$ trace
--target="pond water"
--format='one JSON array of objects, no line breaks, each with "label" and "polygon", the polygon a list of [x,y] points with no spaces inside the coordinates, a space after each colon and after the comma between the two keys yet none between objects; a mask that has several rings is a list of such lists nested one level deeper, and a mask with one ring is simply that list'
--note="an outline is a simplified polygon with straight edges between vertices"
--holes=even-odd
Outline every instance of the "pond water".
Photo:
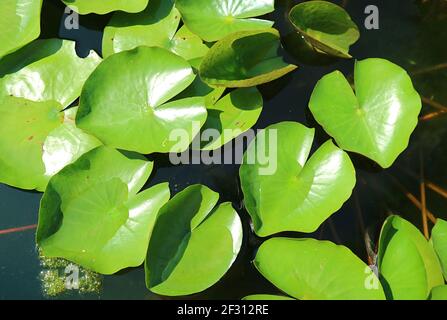
[{"label": "pond water", "polygon": [[[337,2],[344,5],[360,28],[361,40],[351,48],[351,55],[359,60],[371,57],[386,58],[402,66],[412,75],[416,88],[424,98],[423,115],[430,115],[421,120],[408,148],[390,170],[383,170],[369,160],[356,155],[351,155],[357,170],[357,185],[351,199],[312,235],[287,233],[292,237],[310,237],[329,240],[347,246],[366,262],[368,258],[365,234],[375,241],[382,222],[391,213],[400,214],[422,229],[421,212],[413,202],[420,200],[420,183],[422,175],[429,185],[447,189],[447,143],[447,115],[434,114],[442,105],[447,106],[447,7],[444,0],[422,1],[407,0],[379,1],[346,0]],[[27,192],[0,185],[0,299],[46,299],[50,298],[69,299],[168,299],[151,294],[145,287],[143,268],[129,269],[112,276],[103,277],[100,291],[88,294],[70,290],[56,297],[49,297],[43,292],[40,274],[45,269],[41,264],[35,248],[34,233],[41,193]],[[251,263],[262,240],[251,233],[248,215],[243,208],[243,199],[238,180],[238,165],[210,165],[171,166],[166,155],[155,155],[156,167],[147,187],[169,180],[173,194],[191,184],[203,183],[221,194],[221,201],[232,201],[244,221],[244,240],[241,252],[235,264],[220,282],[205,292],[189,297],[193,299],[239,299],[246,295],[256,293],[277,293],[276,289],[260,276]],[[329,59],[310,50],[292,33],[285,17],[289,7],[301,1],[279,0],[275,13],[269,16],[280,30],[292,61],[300,66],[296,72],[260,88],[265,100],[264,110],[255,128],[262,128],[281,121],[297,121],[317,129],[315,149],[329,138],[315,122],[308,110],[307,105],[314,86],[323,75],[337,69],[352,77],[354,60]],[[65,10],[59,0],[44,0],[41,38],[59,37],[77,41],[78,54],[84,56],[92,49],[100,52],[102,31],[111,15],[100,16],[90,15],[81,18],[81,29],[68,31],[61,27]],[[447,198],[437,192],[427,189],[427,207],[437,218],[447,218]],[[380,11],[379,30],[367,30],[364,26],[366,5],[376,5]],[[1,232],[5,229],[30,226],[28,230]]]}]

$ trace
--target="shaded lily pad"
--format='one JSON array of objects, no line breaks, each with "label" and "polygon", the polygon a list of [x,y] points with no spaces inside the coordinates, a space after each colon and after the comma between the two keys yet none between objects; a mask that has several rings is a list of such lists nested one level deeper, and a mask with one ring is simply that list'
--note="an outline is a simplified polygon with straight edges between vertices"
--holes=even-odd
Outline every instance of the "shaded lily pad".
[{"label": "shaded lily pad", "polygon": [[0,58],[8,54],[13,52],[39,37],[40,33],[40,16],[42,4],[42,0],[2,0],[0,3],[0,11],[2,14],[2,18],[0,21]]},{"label": "shaded lily pad", "polygon": [[447,300],[447,285],[440,285],[442,286],[438,286],[432,289],[429,299],[430,300]]},{"label": "shaded lily pad", "polygon": [[58,39],[47,39],[43,40],[37,40],[16,52],[0,60],[0,100],[5,96],[13,96],[23,98],[34,101],[58,101],[62,109],[68,106],[79,97],[82,87],[89,76],[101,61],[101,59],[95,52],[91,52],[89,56],[85,58],[78,57],[75,50],[75,42]]},{"label": "shaded lily pad", "polygon": [[242,227],[240,219],[236,211],[232,208],[231,203],[224,203],[216,207],[219,198],[219,194],[202,185],[194,185],[185,189],[170,200],[160,211],[150,242],[145,265],[147,288],[155,293],[170,296],[176,296],[187,295],[203,291],[217,282],[229,269],[239,253],[242,240]]},{"label": "shaded lily pad", "polygon": [[72,9],[80,14],[91,14],[89,13],[104,14],[109,13],[115,11],[123,11],[127,12],[136,13],[145,9],[149,1],[150,0],[62,0],[63,3],[68,6]]},{"label": "shaded lily pad", "polygon": [[319,124],[323,126],[326,132],[334,138],[342,149],[359,153],[375,161],[384,168],[390,167],[396,159],[408,146],[410,136],[418,124],[418,116],[421,110],[421,100],[419,94],[415,91],[410,78],[404,69],[386,60],[374,58],[356,62],[355,67],[355,95],[347,79],[338,71],[326,75],[318,82],[312,94],[309,105],[311,112]]},{"label": "shaded lily pad", "polygon": [[251,87],[275,80],[296,69],[297,66],[286,63],[280,53],[281,49],[280,39],[278,31],[274,29],[266,29],[261,31],[247,31],[234,33],[224,38],[218,42],[210,49],[200,65],[200,77],[209,85],[229,87]]},{"label": "shaded lily pad", "polygon": [[219,40],[232,33],[241,31],[258,30],[268,28],[272,26],[274,22],[254,18],[274,11],[274,0],[246,0],[242,1],[228,0],[211,1],[207,0],[176,0],[176,6],[182,14],[183,21],[190,30],[208,42],[213,42]]},{"label": "shaded lily pad", "polygon": [[[366,264],[362,261],[347,248],[327,241],[319,241],[311,239],[272,238],[263,243],[259,249],[254,262],[255,266],[263,276],[281,290],[293,297],[303,300],[380,300],[385,298],[384,293],[379,281]],[[375,284],[371,286],[365,285],[369,283]]]},{"label": "shaded lily pad", "polygon": [[37,233],[37,242],[45,256],[64,258],[101,274],[112,274],[122,269],[141,265],[145,257],[150,236],[158,211],[162,205],[168,201],[170,196],[168,183],[160,184],[137,194],[149,177],[153,164],[135,154],[125,154],[108,147],[99,147],[86,154],[52,178],[42,200],[39,215],[39,223]]},{"label": "shaded lily pad", "polygon": [[351,19],[348,13],[341,7],[333,3],[326,1],[307,1],[299,4],[292,8],[289,17],[290,20],[304,38],[314,47],[319,50],[328,54],[343,58],[351,58],[349,51],[349,47],[359,39],[360,35],[357,25]]},{"label": "shaded lily pad", "polygon": [[55,102],[34,102],[19,98],[8,97],[0,101],[0,182],[16,187],[29,190],[36,189],[40,191],[44,190],[50,178],[62,168],[78,159],[81,155],[101,144],[97,139],[85,133],[74,126],[74,115],[77,109],[70,109],[65,112],[60,112],[61,106]]},{"label": "shaded lily pad", "polygon": [[388,298],[396,300],[418,299],[427,299],[433,287],[440,285],[444,283],[441,267],[434,251],[427,241],[417,228],[403,218],[396,216],[391,216],[385,222],[382,228],[379,243],[378,264],[381,280]]},{"label": "shaded lily pad", "polygon": [[268,127],[259,133],[256,138],[249,146],[244,156],[244,161],[240,169],[241,184],[244,195],[244,203],[253,221],[255,233],[260,236],[266,236],[285,231],[314,232],[328,217],[341,208],[343,204],[350,196],[356,180],[354,167],[348,155],[329,141],[325,143],[308,159],[314,136],[314,130],[294,122],[282,122]]},{"label": "shaded lily pad", "polygon": [[261,294],[255,294],[257,295],[252,295],[244,297],[242,300],[249,300],[260,301],[265,300],[269,301],[280,300],[296,300],[294,299],[289,297],[277,295]]},{"label": "shaded lily pad", "polygon": [[[81,128],[97,137],[106,144],[120,149],[139,152],[145,154],[156,152],[182,152],[188,149],[190,143],[205,122],[207,115],[204,97],[187,98],[179,100],[170,100],[191,84],[194,80],[195,76],[191,67],[186,60],[162,48],[142,46],[132,50],[118,53],[106,58],[92,74],[86,82],[81,95],[79,110],[76,121],[77,125]],[[174,129],[187,131],[190,141],[183,141],[181,145],[174,139],[169,139]],[[193,122],[199,124],[193,127]]]},{"label": "shaded lily pad", "polygon": [[432,231],[432,236],[431,241],[437,255],[440,261],[443,271],[444,277],[447,281],[447,221],[441,219],[437,219],[436,225],[434,227]]}]

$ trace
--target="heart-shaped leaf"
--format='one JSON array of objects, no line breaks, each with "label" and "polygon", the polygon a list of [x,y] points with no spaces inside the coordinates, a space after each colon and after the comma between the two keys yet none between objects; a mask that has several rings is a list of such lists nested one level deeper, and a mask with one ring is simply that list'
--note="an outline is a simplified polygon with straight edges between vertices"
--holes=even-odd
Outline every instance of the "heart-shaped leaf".
[{"label": "heart-shaped leaf", "polygon": [[307,1],[294,6],[290,13],[289,19],[299,32],[314,48],[331,55],[344,58],[351,58],[349,51],[349,47],[359,39],[360,35],[357,25],[352,21],[348,13],[341,7],[333,3],[326,1]]},{"label": "heart-shaped leaf", "polygon": [[[204,97],[189,98],[168,102],[192,83],[195,77],[192,68],[186,60],[162,48],[142,46],[132,50],[118,53],[106,58],[92,74],[86,82],[81,95],[79,110],[76,121],[77,125],[81,128],[97,137],[106,144],[124,150],[136,151],[145,154],[156,152],[182,152],[188,149],[190,143],[205,122],[207,114]],[[178,145],[175,139],[169,140],[173,130],[181,130],[188,133],[189,140]]]},{"label": "heart-shaped leaf", "polygon": [[349,156],[329,141],[324,144],[307,161],[311,148],[315,131],[295,122],[282,122],[268,127],[259,133],[256,138],[249,146],[244,156],[244,161],[240,169],[241,184],[244,195],[244,203],[253,221],[255,232],[260,236],[266,236],[285,231],[313,232],[331,215],[338,210],[350,196],[355,183],[355,170]]},{"label": "heart-shaped leaf", "polygon": [[440,285],[444,283],[441,267],[434,251],[427,241],[417,228],[403,218],[396,216],[391,216],[385,222],[382,228],[379,243],[378,264],[381,280],[388,298],[396,300],[418,299],[426,299],[433,287]]},{"label": "heart-shaped leaf", "polygon": [[101,144],[97,139],[83,132],[74,126],[74,116],[77,109],[70,109],[64,112],[60,112],[61,107],[58,103],[49,101],[45,102],[34,102],[19,98],[8,97],[0,101],[0,182],[16,187],[29,190],[36,189],[40,191],[44,190],[50,178],[61,169],[75,160],[85,153]]},{"label": "heart-shaped leaf", "polygon": [[0,3],[0,11],[2,15],[2,19],[0,21],[0,58],[8,54],[13,52],[39,37],[40,33],[40,15],[42,4],[42,0],[2,0]]},{"label": "heart-shaped leaf", "polygon": [[431,242],[440,261],[443,271],[444,277],[447,281],[447,221],[441,219],[437,219],[436,225],[434,227],[432,231],[432,235]]},{"label": "heart-shaped leaf", "polygon": [[79,97],[82,87],[89,76],[101,61],[101,59],[96,53],[91,52],[89,56],[85,58],[78,57],[75,50],[75,42],[57,39],[36,40],[18,51],[0,60],[0,100],[5,96],[13,96],[23,98],[34,101],[58,101],[62,109],[68,106]]},{"label": "heart-shaped leaf", "polygon": [[443,285],[433,288],[429,298],[429,300],[447,300],[447,285]]},{"label": "heart-shaped leaf", "polygon": [[343,246],[339,246],[327,241],[319,241],[312,239],[302,239],[272,238],[263,243],[257,253],[254,263],[256,267],[263,276],[281,290],[294,298],[306,300],[381,300],[385,298],[383,290],[378,279],[368,266],[364,263],[347,248]]},{"label": "heart-shaped leaf", "polygon": [[46,257],[60,257],[74,262],[102,274],[112,274],[124,268],[139,266],[144,262],[151,231],[161,206],[169,200],[169,184],[161,184],[137,194],[148,178],[152,169],[152,163],[146,161],[134,154],[125,155],[108,147],[99,147],[86,154],[73,164],[65,168],[58,174],[52,178],[42,200],[39,215],[39,223],[37,233],[37,242]]},{"label": "heart-shaped leaf", "polygon": [[268,28],[272,26],[274,22],[252,18],[263,15],[274,11],[274,0],[246,0],[242,1],[234,0],[176,0],[176,6],[182,14],[183,21],[190,30],[208,42],[213,42],[219,40],[232,33],[242,31],[258,30]]},{"label": "heart-shaped leaf", "polygon": [[242,237],[242,227],[240,219],[236,211],[232,208],[231,203],[224,203],[216,207],[219,195],[203,185],[194,185],[185,189],[170,200],[160,211],[150,242],[145,265],[146,275],[146,284],[148,289],[158,294],[170,296],[176,296],[187,295],[203,291],[217,282],[228,270],[235,260],[241,247]]},{"label": "heart-shaped leaf", "polygon": [[418,116],[421,110],[421,100],[419,94],[415,91],[410,78],[404,69],[386,60],[377,58],[360,61],[355,64],[355,94],[345,77],[338,71],[326,75],[318,82],[310,99],[309,107],[318,123],[322,125],[326,132],[334,138],[342,149],[359,153],[375,161],[384,168],[390,167],[396,159],[408,146],[410,136],[418,122]]},{"label": "heart-shaped leaf", "polygon": [[252,295],[244,297],[242,300],[249,300],[260,301],[265,300],[269,301],[280,300],[296,300],[294,299],[289,297],[277,295],[262,294],[258,294],[256,295]]},{"label": "heart-shaped leaf", "polygon": [[89,13],[104,14],[109,13],[115,11],[123,11],[127,12],[136,13],[145,9],[149,1],[150,0],[62,0],[63,3],[72,9],[80,14],[91,14]]},{"label": "heart-shaped leaf", "polygon": [[201,79],[210,85],[229,87],[251,87],[275,80],[296,69],[297,66],[286,63],[281,55],[277,54],[281,47],[279,34],[277,30],[273,29],[267,29],[260,31],[246,31],[234,33],[224,38],[212,46],[205,57],[204,57],[200,67],[200,75]]}]

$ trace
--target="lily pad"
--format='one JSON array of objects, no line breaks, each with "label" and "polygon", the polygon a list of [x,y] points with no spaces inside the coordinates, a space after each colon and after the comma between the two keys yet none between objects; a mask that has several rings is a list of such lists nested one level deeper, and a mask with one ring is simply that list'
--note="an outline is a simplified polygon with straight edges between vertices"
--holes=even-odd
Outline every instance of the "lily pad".
[{"label": "lily pad", "polygon": [[40,33],[40,16],[42,4],[42,0],[2,0],[0,4],[0,11],[2,14],[2,18],[0,22],[0,58],[8,54],[13,52],[29,43],[39,37]]},{"label": "lily pad", "polygon": [[447,300],[447,285],[443,285],[433,288],[429,298],[429,300]]},{"label": "lily pad", "polygon": [[262,294],[258,294],[256,295],[252,295],[244,297],[242,300],[248,300],[260,301],[265,300],[269,301],[280,300],[296,300],[294,299],[289,297],[277,295]]},{"label": "lily pad", "polygon": [[155,293],[168,296],[181,296],[200,292],[212,286],[226,273],[235,260],[241,247],[242,237],[242,227],[240,219],[236,211],[232,208],[231,203],[224,203],[216,207],[219,195],[203,185],[194,185],[185,189],[170,200],[160,211],[150,242],[145,265],[147,288]]},{"label": "lily pad", "polygon": [[360,34],[357,25],[351,19],[348,13],[341,7],[333,3],[326,1],[307,1],[299,4],[292,8],[289,18],[292,23],[302,36],[315,48],[328,54],[343,58],[351,58],[349,51],[350,46],[359,40]]},{"label": "lily pad", "polygon": [[274,22],[254,18],[274,11],[274,0],[246,0],[242,1],[232,0],[221,0],[217,1],[201,0],[176,0],[176,6],[182,14],[183,21],[190,30],[208,42],[213,42],[219,40],[232,33],[242,31],[250,31],[264,29],[271,27]]},{"label": "lily pad", "polygon": [[[384,293],[379,281],[366,264],[362,261],[347,248],[327,241],[319,241],[311,239],[272,238],[263,243],[259,249],[254,262],[255,266],[263,276],[282,291],[297,299],[306,300],[381,300],[385,298]],[[369,278],[373,280],[369,282]]]},{"label": "lily pad", "polygon": [[31,190],[36,189],[40,191],[44,190],[50,178],[62,168],[73,162],[85,153],[101,144],[97,139],[83,132],[74,125],[74,115],[77,109],[70,109],[64,112],[60,112],[61,106],[56,102],[49,101],[45,102],[34,102],[20,98],[8,97],[0,101],[0,182],[19,188]]},{"label": "lily pad", "polygon": [[85,0],[62,0],[62,2],[73,10],[83,15],[93,13],[100,14],[104,14],[109,13],[115,11],[121,11],[135,13],[142,11],[147,5],[150,0]]},{"label": "lily pad", "polygon": [[414,88],[410,78],[404,69],[386,60],[374,58],[360,61],[355,64],[355,95],[347,79],[338,71],[326,75],[317,83],[309,103],[310,109],[315,118],[328,134],[334,137],[340,147],[345,150],[359,153],[375,161],[384,168],[390,167],[400,154],[407,148],[410,136],[418,124],[418,116],[421,110],[421,98]]},{"label": "lily pad", "polygon": [[437,255],[440,261],[443,271],[444,277],[447,281],[447,221],[441,219],[437,219],[436,225],[434,227],[432,231],[432,236],[431,241]]},{"label": "lily pad", "polygon": [[78,57],[75,50],[75,42],[57,39],[47,39],[43,40],[37,40],[16,52],[0,60],[0,100],[6,96],[13,96],[23,98],[34,101],[58,101],[62,109],[68,106],[79,97],[82,87],[89,76],[101,61],[101,59],[96,53],[91,52],[89,56],[85,58]]},{"label": "lily pad", "polygon": [[[210,137],[210,141],[202,146],[202,150],[214,150],[219,148],[246,131],[256,124],[262,111],[263,104],[263,100],[262,96],[256,88],[243,88],[233,91],[221,99],[215,104],[208,107],[208,117],[206,122],[202,129],[205,134],[209,129]],[[219,133],[218,137],[215,133]]]},{"label": "lily pad", "polygon": [[354,168],[349,156],[330,141],[325,142],[308,160],[314,136],[314,130],[294,122],[282,122],[268,127],[259,133],[256,138],[249,146],[244,156],[244,161],[240,169],[241,184],[244,195],[244,203],[253,221],[255,233],[262,237],[285,231],[314,232],[330,215],[339,210],[345,201],[349,199],[356,181]]},{"label": "lily pad", "polygon": [[[195,76],[191,67],[186,60],[162,48],[142,46],[132,50],[118,53],[106,58],[92,74],[86,82],[81,95],[79,111],[77,117],[76,122],[79,127],[96,136],[107,145],[121,149],[147,154],[155,152],[182,152],[188,149],[190,143],[197,134],[205,122],[207,115],[204,97],[196,97],[177,100],[170,100],[191,84],[194,80]],[[180,144],[174,139],[170,139],[173,130],[182,130],[189,134],[189,141],[184,141]]]},{"label": "lily pad", "polygon": [[125,154],[108,147],[99,147],[86,154],[52,178],[42,200],[39,215],[39,223],[37,233],[37,242],[45,256],[64,258],[101,274],[112,274],[122,269],[141,265],[144,261],[151,232],[159,210],[170,198],[168,183],[161,184],[137,194],[151,173],[153,164],[135,154]]},{"label": "lily pad", "polygon": [[246,31],[234,33],[224,38],[218,42],[210,49],[200,65],[200,77],[209,85],[229,87],[250,87],[273,81],[296,69],[297,66],[285,62],[283,57],[278,53],[281,48],[280,37],[278,31],[274,29],[267,29],[260,31]]},{"label": "lily pad", "polygon": [[388,298],[396,300],[421,299],[427,299],[433,287],[444,284],[441,267],[434,251],[427,241],[417,228],[403,218],[396,216],[391,216],[385,222],[382,228],[379,243],[378,266],[381,280]]}]

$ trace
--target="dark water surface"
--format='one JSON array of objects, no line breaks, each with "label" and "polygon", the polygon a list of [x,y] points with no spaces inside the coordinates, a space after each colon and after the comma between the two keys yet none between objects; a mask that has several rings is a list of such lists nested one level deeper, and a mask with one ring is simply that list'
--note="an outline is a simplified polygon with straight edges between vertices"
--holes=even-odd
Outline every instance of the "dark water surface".
[{"label": "dark water surface", "polygon": [[[364,238],[367,232],[374,241],[382,223],[389,213],[399,214],[422,228],[421,211],[408,199],[413,195],[419,200],[421,172],[425,175],[426,180],[447,190],[447,144],[447,116],[440,115],[426,121],[422,121],[413,136],[409,147],[390,170],[383,170],[367,159],[351,154],[357,170],[357,185],[351,199],[312,235],[291,234],[287,236],[310,237],[330,240],[347,246],[366,262],[367,254]],[[416,88],[425,99],[422,116],[436,111],[436,102],[447,106],[447,69],[432,67],[447,62],[447,6],[441,4],[446,1],[385,0],[379,1],[349,0],[344,2],[346,8],[360,28],[361,38],[351,49],[352,56],[359,60],[371,57],[386,58],[404,67],[412,75]],[[276,289],[258,274],[251,263],[257,248],[262,241],[250,232],[248,214],[244,211],[238,177],[238,165],[197,165],[172,167],[165,155],[155,155],[156,167],[147,187],[169,180],[173,194],[191,184],[203,183],[221,194],[221,201],[232,201],[244,221],[244,240],[241,252],[236,262],[227,274],[219,283],[203,293],[190,297],[196,299],[239,299],[246,295],[256,293],[277,293]],[[308,50],[296,36],[290,35],[290,27],[285,18],[287,8],[301,1],[277,0],[277,11],[268,17],[276,21],[276,27],[280,29],[291,60],[300,66],[299,70],[282,79],[261,87],[265,102],[263,113],[255,128],[264,128],[271,124],[287,120],[297,121],[317,129],[315,149],[329,138],[317,125],[308,111],[307,106],[313,87],[323,75],[337,69],[348,75],[352,75],[354,60],[339,60],[329,59]],[[45,299],[39,274],[42,270],[35,248],[34,228],[26,231],[0,234],[0,299]],[[64,8],[57,0],[44,0],[42,23],[42,38],[59,37],[77,41],[78,54],[84,56],[92,49],[100,53],[102,31],[110,16],[89,15],[81,18],[81,30],[68,31],[61,27]],[[42,194],[17,190],[0,184],[0,230],[37,224],[38,207]],[[101,291],[97,294],[67,293],[57,298],[148,299],[163,299],[147,291],[144,284],[144,272],[142,268],[124,270],[117,275],[104,277]],[[447,218],[447,198],[427,189],[427,207],[436,217]],[[365,7],[370,4],[377,5],[380,11],[380,30],[365,30]]]}]

